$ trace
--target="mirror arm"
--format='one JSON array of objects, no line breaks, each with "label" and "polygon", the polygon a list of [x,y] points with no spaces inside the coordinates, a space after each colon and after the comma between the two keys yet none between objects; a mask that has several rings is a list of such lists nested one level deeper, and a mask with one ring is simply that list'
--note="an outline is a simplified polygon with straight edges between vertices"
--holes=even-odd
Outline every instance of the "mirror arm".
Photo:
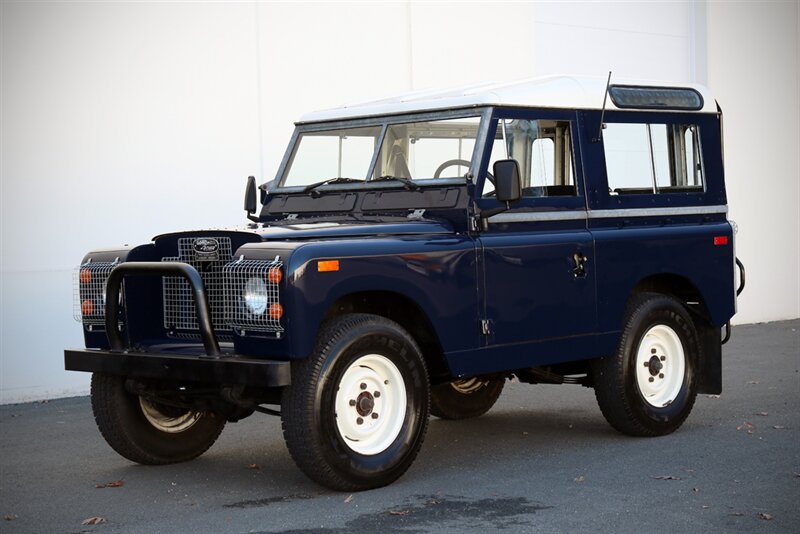
[{"label": "mirror arm", "polygon": [[497,214],[502,213],[511,209],[511,202],[506,202],[504,206],[497,207],[480,211],[478,215],[483,220],[485,220],[492,216]]}]

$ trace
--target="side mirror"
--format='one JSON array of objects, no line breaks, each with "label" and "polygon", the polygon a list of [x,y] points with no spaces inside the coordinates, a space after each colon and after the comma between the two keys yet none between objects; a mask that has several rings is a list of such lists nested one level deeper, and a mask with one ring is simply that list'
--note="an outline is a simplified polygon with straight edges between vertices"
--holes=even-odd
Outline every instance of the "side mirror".
[{"label": "side mirror", "polygon": [[507,203],[514,202],[520,199],[522,195],[521,187],[519,166],[517,161],[513,159],[497,160],[493,166],[493,173],[495,180],[495,187],[496,197],[498,201]]},{"label": "side mirror", "polygon": [[250,175],[247,179],[246,191],[244,201],[244,209],[247,213],[249,219],[251,216],[256,211],[257,207],[256,190],[255,177]]}]

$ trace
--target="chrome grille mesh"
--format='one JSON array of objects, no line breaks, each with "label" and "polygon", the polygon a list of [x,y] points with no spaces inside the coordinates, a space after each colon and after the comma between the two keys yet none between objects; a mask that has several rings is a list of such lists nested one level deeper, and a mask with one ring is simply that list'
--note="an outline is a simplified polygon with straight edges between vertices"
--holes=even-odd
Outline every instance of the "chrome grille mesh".
[{"label": "chrome grille mesh", "polygon": [[[227,237],[205,238],[178,238],[178,256],[161,258],[165,262],[181,262],[190,264],[198,270],[203,280],[212,317],[212,322],[219,338],[229,337],[225,333],[229,328],[225,320],[225,296],[223,268],[231,259],[231,240]],[[187,280],[182,277],[164,276],[163,281],[164,326],[171,337],[194,338],[199,337],[199,330],[192,290]],[[194,245],[204,243],[212,242],[218,245],[213,253],[203,252]]]},{"label": "chrome grille mesh", "polygon": [[[271,311],[271,306],[277,305],[280,310],[279,295],[279,281],[270,276],[270,269],[281,269],[283,263],[276,257],[273,261],[247,260],[242,259],[228,264],[224,268],[226,284],[227,305],[225,316],[227,321],[238,333],[243,334],[249,331],[260,332],[279,333],[283,331],[280,321],[280,314],[276,317]],[[263,312],[256,314],[250,312],[245,304],[243,296],[246,290],[265,303]]]},{"label": "chrome grille mesh", "polygon": [[[110,273],[119,263],[118,261],[110,262],[89,262],[82,264],[73,271],[73,316],[76,321],[81,322],[85,325],[105,325],[105,301],[106,283]],[[120,292],[124,295],[124,285]]]}]

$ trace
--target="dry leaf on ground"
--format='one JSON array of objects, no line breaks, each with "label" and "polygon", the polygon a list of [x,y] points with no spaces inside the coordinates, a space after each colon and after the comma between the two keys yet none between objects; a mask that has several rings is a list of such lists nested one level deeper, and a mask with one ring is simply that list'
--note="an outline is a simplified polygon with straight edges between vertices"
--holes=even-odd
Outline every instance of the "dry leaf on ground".
[{"label": "dry leaf on ground", "polygon": [[782,430],[786,429],[786,427],[782,425],[773,425],[773,429]]},{"label": "dry leaf on ground", "polygon": [[585,477],[582,475],[575,478],[574,479],[575,482],[577,483],[581,483],[585,481]]},{"label": "dry leaf on ground", "polygon": [[765,520],[772,520],[773,518],[773,516],[767,513],[763,512],[758,512],[757,517],[758,519]]},{"label": "dry leaf on ground", "polygon": [[8,513],[10,514],[5,514],[3,517],[4,520],[8,521],[12,521],[18,518],[18,516],[14,514],[12,514]]},{"label": "dry leaf on ground", "polygon": [[657,480],[681,480],[681,478],[679,477],[674,476],[670,475],[660,475],[662,476],[657,476],[651,477]]},{"label": "dry leaf on ground", "polygon": [[388,512],[390,514],[388,515],[399,516],[404,516],[409,514],[411,510],[393,510]]},{"label": "dry leaf on ground", "polygon": [[107,520],[105,518],[97,516],[93,516],[88,518],[83,521],[82,520],[82,525],[96,525],[100,524],[107,523]]},{"label": "dry leaf on ground", "polygon": [[253,464],[249,464],[247,467],[247,469],[255,470],[259,470],[260,468],[260,466],[258,464],[254,463]]},{"label": "dry leaf on ground", "polygon": [[96,484],[95,487],[99,489],[104,488],[112,488],[121,487],[125,484],[123,480],[116,480],[118,481],[114,481],[103,484]]},{"label": "dry leaf on ground", "polygon": [[346,504],[350,503],[353,499],[353,495],[351,493],[344,501],[345,505]]},{"label": "dry leaf on ground", "polygon": [[769,414],[768,412],[764,411],[760,412],[759,412],[755,415],[764,416],[768,416]]}]

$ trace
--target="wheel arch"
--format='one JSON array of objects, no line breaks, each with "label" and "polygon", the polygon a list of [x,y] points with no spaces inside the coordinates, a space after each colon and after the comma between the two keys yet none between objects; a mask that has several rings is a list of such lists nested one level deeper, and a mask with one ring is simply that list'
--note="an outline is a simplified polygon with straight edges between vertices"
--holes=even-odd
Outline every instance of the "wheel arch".
[{"label": "wheel arch", "polygon": [[722,388],[721,367],[721,338],[720,329],[714,325],[712,314],[702,293],[688,278],[674,273],[660,273],[646,277],[639,281],[630,293],[622,319],[623,322],[629,311],[630,303],[641,293],[656,293],[670,296],[679,300],[690,313],[698,338],[700,349],[698,361],[698,393],[707,394],[719,394]]},{"label": "wheel arch", "polygon": [[339,315],[350,313],[366,313],[381,316],[396,322],[408,332],[415,340],[419,346],[428,367],[429,374],[432,382],[439,382],[450,376],[450,370],[446,362],[441,344],[432,322],[421,306],[409,297],[399,292],[379,290],[366,290],[346,294],[340,297],[328,307],[323,318],[323,323]]}]

